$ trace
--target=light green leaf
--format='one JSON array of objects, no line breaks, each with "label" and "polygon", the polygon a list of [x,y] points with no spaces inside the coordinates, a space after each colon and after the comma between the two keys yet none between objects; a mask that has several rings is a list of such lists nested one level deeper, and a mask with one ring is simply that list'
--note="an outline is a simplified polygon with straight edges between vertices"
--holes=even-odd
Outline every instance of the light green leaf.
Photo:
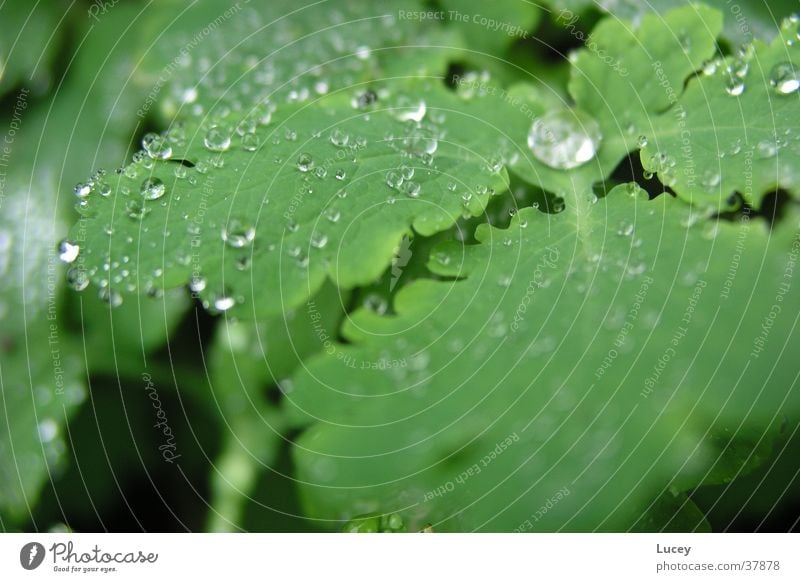
[{"label": "light green leaf", "polygon": [[[261,319],[300,305],[329,278],[345,289],[377,279],[391,260],[396,245],[411,226],[425,236],[448,228],[463,214],[480,215],[492,194],[505,190],[507,179],[501,163],[491,164],[495,146],[490,133],[475,133],[474,122],[482,118],[484,102],[465,103],[444,89],[433,86],[426,91],[415,91],[410,101],[402,91],[386,93],[374,108],[354,111],[345,97],[336,95],[312,106],[284,107],[274,113],[271,124],[243,137],[230,128],[208,127],[200,135],[186,135],[175,127],[159,146],[171,149],[172,160],[154,160],[146,156],[109,181],[112,196],[92,192],[82,202],[83,218],[73,231],[86,237],[82,276],[87,276],[118,301],[124,293],[169,288],[190,282],[210,309]],[[427,114],[421,124],[404,119]],[[174,161],[181,159],[195,165],[190,168]]]},{"label": "light green leaf", "polygon": [[490,3],[479,0],[443,0],[442,5],[443,10],[438,12],[451,26],[459,29],[466,40],[470,52],[477,51],[476,57],[487,56],[491,59],[499,59],[507,47],[516,41],[529,38],[540,17],[540,10],[536,4],[527,0],[496,0]]},{"label": "light green leaf", "polygon": [[58,469],[66,454],[65,424],[85,395],[81,379],[83,365],[78,350],[67,330],[59,307],[62,276],[55,243],[63,227],[54,214],[54,190],[44,188],[49,182],[34,174],[27,182],[12,176],[6,183],[0,206],[0,395],[0,514],[15,521],[27,518],[37,500],[40,488]]},{"label": "light green leaf", "polygon": [[211,476],[212,497],[209,524],[209,531],[230,531],[241,527],[244,510],[256,485],[256,479],[265,469],[272,470],[277,452],[285,439],[286,422],[278,406],[268,401],[268,393],[278,397],[281,391],[291,391],[290,375],[309,356],[332,346],[348,297],[328,283],[302,309],[292,310],[257,324],[227,320],[218,329],[209,355],[211,392],[207,399],[217,413],[222,415],[224,424],[222,449]]},{"label": "light green leaf", "polygon": [[[431,522],[436,530],[625,530],[632,526],[652,500],[652,493],[680,479],[684,487],[701,482],[721,454],[711,435],[726,434],[735,439],[744,428],[768,426],[777,415],[800,415],[792,355],[800,342],[795,330],[800,300],[791,290],[800,242],[797,214],[772,231],[755,219],[733,224],[701,218],[682,202],[663,195],[650,202],[636,189],[623,185],[595,204],[574,204],[557,216],[521,209],[507,230],[479,227],[477,246],[448,245],[433,254],[431,266],[438,274],[459,277],[452,281],[416,281],[396,296],[393,317],[378,317],[364,310],[352,315],[344,332],[354,345],[339,345],[336,356],[321,357],[298,375],[291,400],[296,418],[314,422],[298,443],[294,453],[310,516],[343,520],[367,513],[400,513],[413,531]],[[368,365],[342,366],[344,360]]]},{"label": "light green leaf", "polygon": [[800,116],[800,45],[797,41],[798,22],[786,20],[780,34],[769,47],[759,42],[745,56],[731,57],[710,66],[716,71],[693,78],[671,110],[652,120],[651,140],[641,153],[642,163],[647,170],[658,173],[660,179],[686,199],[715,204],[737,191],[750,204],[758,204],[763,194],[781,188],[800,196],[800,135],[797,122]]},{"label": "light green leaf", "polygon": [[22,2],[4,2],[0,8],[0,96],[19,84],[37,93],[44,93],[53,81],[53,73],[50,69],[53,60],[60,48],[66,26],[64,21],[68,16],[68,8],[66,3],[56,0],[32,3]]}]

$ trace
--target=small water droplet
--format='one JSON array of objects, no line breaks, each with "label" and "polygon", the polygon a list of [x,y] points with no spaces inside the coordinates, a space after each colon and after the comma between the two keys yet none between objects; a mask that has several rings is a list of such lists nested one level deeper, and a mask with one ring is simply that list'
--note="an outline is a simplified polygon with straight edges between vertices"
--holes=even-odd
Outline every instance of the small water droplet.
[{"label": "small water droplet", "polygon": [[777,154],[778,149],[774,141],[766,140],[761,140],[756,146],[756,151],[759,158],[763,159],[767,159],[773,157]]},{"label": "small water droplet", "polygon": [[535,157],[547,166],[557,169],[572,169],[580,166],[593,159],[602,140],[602,136],[598,123],[587,114],[579,110],[558,110],[547,114],[537,119],[533,124],[528,135],[528,145]]},{"label": "small water droplet", "polygon": [[214,152],[223,152],[228,150],[231,144],[231,133],[226,128],[219,126],[212,126],[207,132],[204,138],[204,144],[207,149]]},{"label": "small water droplet", "polygon": [[312,247],[316,248],[321,249],[325,247],[328,241],[328,236],[322,233],[314,233],[311,238],[310,243]]},{"label": "small water droplet", "polygon": [[154,159],[169,159],[172,154],[172,147],[169,141],[164,137],[156,133],[147,133],[142,140],[142,147],[149,156]]},{"label": "small water droplet", "polygon": [[85,198],[91,193],[92,189],[92,185],[89,183],[78,183],[74,188],[74,192],[77,197],[81,198]]},{"label": "small water droplet", "polygon": [[737,97],[743,93],[745,89],[745,83],[739,78],[733,75],[726,83],[726,91],[729,95]]},{"label": "small water droplet", "polygon": [[222,230],[221,236],[223,241],[229,246],[233,248],[241,248],[251,243],[255,237],[255,228],[251,225],[237,218],[232,218]]},{"label": "small water droplet", "polygon": [[65,239],[59,243],[58,247],[59,259],[65,263],[71,263],[75,261],[79,255],[80,247],[76,244],[69,240]]},{"label": "small water droplet", "polygon": [[402,185],[404,180],[402,176],[399,172],[391,171],[386,173],[386,183],[390,188],[397,189]]},{"label": "small water droplet", "polygon": [[235,299],[229,294],[223,292],[219,294],[215,294],[213,298],[211,303],[216,311],[220,312],[224,312],[232,308],[236,303]]},{"label": "small water droplet", "polygon": [[252,133],[248,133],[242,136],[242,146],[244,150],[251,152],[255,152],[258,148],[260,144],[260,140],[256,134]]},{"label": "small water droplet", "polygon": [[82,291],[88,287],[90,280],[87,270],[82,266],[78,265],[69,269],[67,272],[67,283],[69,287],[76,291]]},{"label": "small water droplet", "polygon": [[350,139],[350,135],[338,128],[332,131],[330,136],[330,140],[333,145],[337,147],[344,147],[348,145]]},{"label": "small water droplet", "polygon": [[787,95],[796,92],[800,89],[800,75],[797,68],[793,63],[787,62],[777,63],[771,70],[770,77],[770,84],[779,95]]},{"label": "small water droplet", "polygon": [[298,169],[302,172],[307,172],[311,170],[314,166],[314,162],[312,156],[307,153],[303,153],[298,156],[296,164]]},{"label": "small water droplet", "polygon": [[393,111],[396,118],[401,121],[407,121],[411,120],[419,123],[424,118],[427,111],[427,106],[425,101],[421,99],[413,99],[407,96],[401,95],[396,100],[393,107]]},{"label": "small water droplet", "polygon": [[158,178],[147,178],[142,183],[140,187],[140,195],[146,200],[155,200],[160,198],[166,193],[166,187],[163,182]]},{"label": "small water droplet", "polygon": [[122,295],[118,292],[108,287],[102,287],[98,293],[98,297],[103,301],[107,303],[112,307],[118,307],[123,303],[123,299]]},{"label": "small water droplet", "polygon": [[142,220],[150,211],[150,209],[145,207],[144,203],[142,201],[135,199],[130,199],[126,204],[126,212],[128,216],[132,219],[137,220]]}]

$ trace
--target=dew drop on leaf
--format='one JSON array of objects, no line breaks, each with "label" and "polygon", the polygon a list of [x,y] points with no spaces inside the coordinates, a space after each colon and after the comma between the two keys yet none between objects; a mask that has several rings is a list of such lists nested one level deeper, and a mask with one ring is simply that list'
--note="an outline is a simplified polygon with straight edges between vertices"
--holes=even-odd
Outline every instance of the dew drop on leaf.
[{"label": "dew drop on leaf", "polygon": [[537,119],[533,124],[528,135],[528,145],[535,157],[547,166],[557,169],[571,169],[581,166],[594,158],[602,140],[602,136],[598,123],[589,115],[579,110],[559,110],[547,114]]},{"label": "dew drop on leaf", "polygon": [[350,137],[347,133],[338,128],[333,130],[330,136],[330,140],[333,145],[337,147],[344,147],[348,145]]},{"label": "dew drop on leaf", "polygon": [[800,74],[798,74],[797,68],[790,62],[777,63],[771,70],[770,75],[770,84],[779,95],[787,95],[796,92],[800,89]]},{"label": "dew drop on leaf", "polygon": [[67,273],[67,283],[70,288],[76,291],[82,291],[87,288],[90,282],[90,279],[85,268],[81,266],[77,266],[69,269]]},{"label": "dew drop on leaf", "polygon": [[302,172],[307,172],[311,170],[314,166],[314,162],[312,156],[307,153],[303,153],[299,155],[296,165],[298,169]]},{"label": "dew drop on leaf", "polygon": [[219,126],[214,126],[209,129],[204,137],[203,141],[206,148],[211,151],[218,152],[223,152],[228,150],[231,144],[230,132]]},{"label": "dew drop on leaf", "polygon": [[251,225],[237,218],[232,218],[222,230],[222,239],[229,247],[236,248],[241,248],[251,243],[255,237],[255,228]]},{"label": "dew drop on leaf", "polygon": [[726,91],[729,95],[737,97],[743,93],[745,89],[745,85],[743,81],[739,78],[734,76],[729,79],[726,83]]},{"label": "dew drop on leaf", "polygon": [[393,111],[396,118],[401,121],[410,121],[420,122],[424,118],[427,111],[427,107],[426,102],[422,99],[415,99],[405,96],[399,96],[395,102]]},{"label": "dew drop on leaf", "polygon": [[158,178],[147,178],[142,183],[140,187],[140,195],[146,200],[155,200],[160,198],[166,193],[166,185]]},{"label": "dew drop on leaf", "polygon": [[74,262],[77,258],[80,250],[80,246],[69,240],[65,239],[59,243],[58,248],[59,259],[63,262],[68,264]]},{"label": "dew drop on leaf", "polygon": [[142,147],[150,158],[155,159],[160,159],[164,160],[169,158],[172,154],[172,147],[169,141],[164,137],[156,133],[147,133],[142,140]]},{"label": "dew drop on leaf", "polygon": [[88,196],[91,192],[92,188],[91,184],[87,183],[78,183],[74,188],[74,192],[76,196],[80,198],[84,198]]}]

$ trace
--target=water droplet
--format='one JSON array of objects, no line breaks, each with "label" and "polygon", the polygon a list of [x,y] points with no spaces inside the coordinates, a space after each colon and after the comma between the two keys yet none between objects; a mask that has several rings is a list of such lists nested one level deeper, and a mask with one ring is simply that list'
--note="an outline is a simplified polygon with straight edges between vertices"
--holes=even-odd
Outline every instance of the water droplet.
[{"label": "water droplet", "polygon": [[257,150],[260,144],[260,141],[257,135],[253,133],[246,133],[242,138],[242,146],[246,151],[253,152]]},{"label": "water droplet", "polygon": [[371,51],[368,46],[363,45],[358,47],[357,46],[355,53],[356,57],[360,60],[365,60],[369,58]]},{"label": "water droplet", "polygon": [[713,75],[717,70],[717,60],[712,59],[705,61],[702,65],[702,71],[704,75],[709,76]]},{"label": "water droplet", "polygon": [[743,93],[745,89],[745,85],[743,81],[739,78],[734,76],[729,79],[726,83],[726,91],[729,95],[737,97]]},{"label": "water droplet", "polygon": [[172,147],[169,141],[164,137],[156,133],[147,133],[142,140],[142,146],[146,153],[153,159],[160,159],[164,160],[169,158],[172,154]]},{"label": "water droplet", "polygon": [[220,126],[212,126],[207,132],[204,138],[204,146],[211,151],[218,152],[223,152],[228,150],[231,144],[231,136],[230,131]]},{"label": "water droplet", "polygon": [[638,144],[639,148],[643,148],[647,146],[648,144],[648,140],[646,136],[645,135],[641,135],[638,139]]},{"label": "water droplet", "polygon": [[536,158],[546,165],[556,169],[570,169],[578,167],[593,159],[601,142],[602,137],[599,126],[593,118],[579,110],[562,110],[549,113],[537,119],[533,124],[528,135],[528,145]]},{"label": "water droplet", "polygon": [[224,312],[232,308],[236,303],[235,299],[230,295],[224,292],[219,294],[215,294],[213,298],[211,303],[216,311],[220,312]]},{"label": "water droplet", "polygon": [[312,247],[316,248],[321,249],[325,247],[328,241],[328,236],[324,234],[320,233],[314,233],[311,238],[310,243]]},{"label": "water droplet", "polygon": [[74,192],[77,197],[81,198],[85,198],[91,193],[92,189],[92,185],[89,183],[78,183],[74,188]]},{"label": "water droplet", "polygon": [[721,181],[721,174],[717,170],[713,169],[709,169],[704,172],[702,179],[702,185],[706,188],[712,189],[718,187]]},{"label": "water droplet", "polygon": [[102,287],[98,293],[98,297],[103,301],[107,303],[112,307],[118,307],[123,303],[123,299],[122,295],[118,292],[108,287]]},{"label": "water droplet", "polygon": [[67,273],[67,283],[69,287],[76,291],[82,291],[88,287],[90,280],[87,270],[82,266],[78,265],[69,269]]},{"label": "water droplet", "polygon": [[207,282],[205,278],[201,276],[194,276],[191,280],[189,284],[189,288],[191,292],[195,293],[199,293],[205,289],[207,285]]},{"label": "water droplet", "polygon": [[302,172],[307,172],[311,170],[314,166],[314,162],[312,156],[307,153],[303,153],[299,155],[296,165],[298,169]]},{"label": "water droplet", "polygon": [[132,199],[127,202],[126,207],[126,212],[128,216],[132,219],[137,220],[142,220],[150,211],[150,209],[145,207],[144,203],[141,201],[136,199]]},{"label": "water droplet", "polygon": [[756,150],[759,158],[763,159],[767,159],[773,157],[777,154],[778,149],[774,141],[767,140],[763,140],[757,143]]},{"label": "water droplet", "polygon": [[345,179],[346,177],[346,173],[343,169],[338,169],[335,173],[335,177],[336,179],[341,181]]},{"label": "water droplet", "polygon": [[391,171],[386,173],[386,182],[389,187],[394,189],[398,189],[402,184],[404,180],[402,176],[399,172]]},{"label": "water droplet", "polygon": [[413,99],[409,97],[400,95],[395,102],[393,107],[393,111],[396,118],[401,121],[407,121],[411,120],[419,123],[424,117],[427,111],[427,106],[425,101],[421,99]]},{"label": "water droplet", "polygon": [[421,188],[419,183],[412,180],[404,182],[402,186],[403,192],[408,196],[414,198],[419,196]]},{"label": "water droplet", "polygon": [[71,241],[65,239],[59,243],[58,250],[60,260],[65,263],[71,263],[75,261],[79,255],[80,247]]},{"label": "water droplet", "polygon": [[384,315],[388,310],[388,303],[385,298],[375,293],[371,293],[365,297],[363,304],[365,308],[369,309],[380,315]]},{"label": "water droplet", "polygon": [[166,188],[163,182],[158,178],[148,178],[143,181],[140,187],[140,195],[146,200],[155,200],[160,198],[166,193]]},{"label": "water droplet", "polygon": [[251,225],[237,218],[232,218],[222,230],[222,240],[229,246],[233,248],[241,248],[251,243],[255,237],[255,228]]},{"label": "water droplet", "polygon": [[793,63],[787,62],[777,63],[771,70],[770,77],[770,84],[778,94],[787,95],[796,92],[800,89],[800,75]]},{"label": "water droplet", "polygon": [[348,145],[350,137],[347,133],[338,128],[333,130],[330,136],[330,140],[333,145],[337,147],[344,147]]}]

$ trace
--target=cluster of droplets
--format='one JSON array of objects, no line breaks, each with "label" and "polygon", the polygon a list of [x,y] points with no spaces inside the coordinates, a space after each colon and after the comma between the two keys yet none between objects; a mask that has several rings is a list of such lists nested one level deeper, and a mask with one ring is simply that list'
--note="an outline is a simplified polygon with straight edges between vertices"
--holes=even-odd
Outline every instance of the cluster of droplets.
[{"label": "cluster of droplets", "polygon": [[[230,34],[207,36],[192,52],[177,59],[161,107],[166,116],[189,115],[201,119],[212,117],[219,119],[238,118],[253,102],[268,97],[278,104],[305,102],[340,88],[356,85],[365,70],[374,70],[382,54],[374,49],[384,46],[401,47],[413,36],[417,42],[424,42],[428,35],[423,27],[415,26],[411,21],[398,19],[390,13],[376,18],[363,19],[354,5],[344,3],[332,9],[299,11],[277,20],[269,19],[255,8],[245,7],[225,27],[232,27]],[[184,45],[187,39],[177,39],[175,50]],[[380,44],[374,44],[366,39],[378,39]]]},{"label": "cluster of droplets", "polygon": [[[755,47],[751,44],[746,44],[739,48],[735,55],[726,59],[719,58],[708,60],[702,65],[701,72],[703,76],[710,77],[718,75],[722,77],[726,93],[732,97],[741,97],[747,89],[748,79],[751,69],[750,64],[755,56]],[[782,60],[769,67],[767,81],[773,93],[780,96],[785,96],[795,94],[800,90],[800,68],[797,63],[790,60]],[[792,47],[798,38],[798,16],[793,16],[783,21],[781,29],[787,47]]]}]

